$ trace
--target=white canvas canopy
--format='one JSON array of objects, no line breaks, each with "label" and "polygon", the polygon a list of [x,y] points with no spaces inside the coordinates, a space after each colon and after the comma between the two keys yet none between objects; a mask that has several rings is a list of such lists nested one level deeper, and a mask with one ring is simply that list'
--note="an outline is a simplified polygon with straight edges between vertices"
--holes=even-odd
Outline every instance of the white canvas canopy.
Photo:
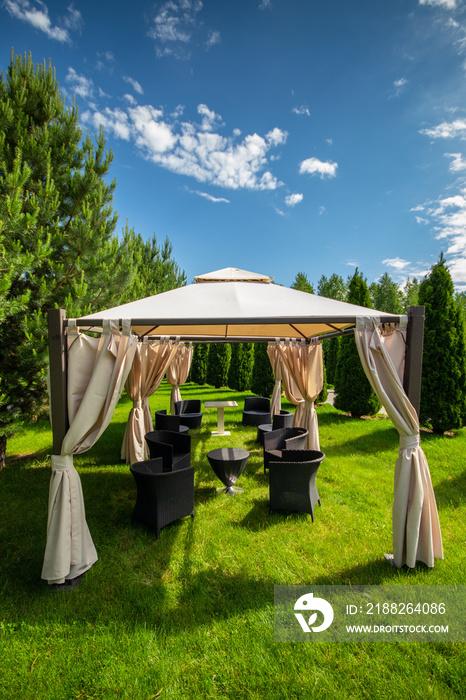
[{"label": "white canvas canopy", "polygon": [[384,322],[398,322],[400,317],[273,284],[270,277],[233,268],[225,269],[195,277],[196,283],[119,306],[81,318],[78,323],[81,327],[99,325],[107,318],[116,321],[131,320],[132,333],[157,337],[164,336],[176,336],[188,340],[210,339],[215,340],[262,340],[280,338],[306,339],[351,327],[361,315],[380,318]]},{"label": "white canvas canopy", "polygon": [[[93,351],[96,355],[88,368],[89,380],[80,386],[79,403],[93,406],[99,398],[97,421],[88,427],[89,418],[74,429],[85,435],[98,435],[106,422],[130,371],[136,337],[207,341],[275,341],[286,338],[288,343],[305,342],[323,335],[344,332],[358,324],[357,346],[365,371],[400,433],[400,458],[395,472],[394,533],[394,558],[396,566],[414,566],[418,559],[433,567],[434,557],[443,557],[438,517],[428,467],[419,444],[419,427],[416,414],[419,407],[424,315],[422,307],[413,307],[407,316],[395,316],[272,284],[272,278],[232,267],[197,277],[194,284],[96,313],[72,322],[67,320],[63,309],[49,312],[50,385],[53,438],[52,478],[47,550],[42,577],[51,582],[66,581],[90,567],[95,559],[95,551],[87,535],[83,501],[79,513],[73,500],[80,489],[62,488],[60,499],[55,498],[56,471],[60,472],[64,484],[80,480],[72,465],[72,455],[90,447],[66,449],[66,437],[72,421],[75,397],[70,396],[70,371],[78,372],[78,378],[82,376],[82,354],[79,350],[79,335],[68,350],[68,327],[79,327],[81,331],[103,329],[104,339],[111,333],[112,340],[98,343]],[[383,332],[391,324],[396,324],[404,360],[402,368]],[[99,369],[100,353],[108,365],[110,388],[104,391]],[[300,395],[311,405],[318,390],[308,390],[303,385]],[[94,374],[99,383],[98,396],[93,397]],[[62,514],[64,510],[71,516],[64,520]],[[406,415],[406,420],[398,420],[399,415]],[[79,537],[80,548],[74,546]]]}]

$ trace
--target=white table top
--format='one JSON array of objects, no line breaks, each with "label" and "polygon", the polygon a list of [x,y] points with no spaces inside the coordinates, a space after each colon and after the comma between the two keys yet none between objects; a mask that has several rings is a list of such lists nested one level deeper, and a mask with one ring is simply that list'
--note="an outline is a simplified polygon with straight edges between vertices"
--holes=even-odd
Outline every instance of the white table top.
[{"label": "white table top", "polygon": [[205,401],[204,404],[206,408],[212,408],[233,407],[237,407],[238,405],[236,401]]}]

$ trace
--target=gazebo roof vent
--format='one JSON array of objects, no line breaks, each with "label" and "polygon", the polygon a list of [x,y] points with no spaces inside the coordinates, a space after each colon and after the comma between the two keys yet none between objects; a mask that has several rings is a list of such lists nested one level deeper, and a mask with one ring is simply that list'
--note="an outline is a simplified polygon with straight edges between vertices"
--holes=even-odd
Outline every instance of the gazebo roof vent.
[{"label": "gazebo roof vent", "polygon": [[193,277],[197,283],[208,282],[257,282],[270,283],[273,279],[273,277],[243,270],[232,267],[229,267],[197,276]]}]

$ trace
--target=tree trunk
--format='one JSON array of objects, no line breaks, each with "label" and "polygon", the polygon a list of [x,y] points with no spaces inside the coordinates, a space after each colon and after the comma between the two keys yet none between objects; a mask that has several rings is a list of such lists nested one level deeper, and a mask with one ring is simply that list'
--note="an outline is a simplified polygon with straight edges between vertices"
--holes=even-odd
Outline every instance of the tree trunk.
[{"label": "tree trunk", "polygon": [[5,466],[6,458],[7,436],[5,435],[0,435],[0,470]]}]

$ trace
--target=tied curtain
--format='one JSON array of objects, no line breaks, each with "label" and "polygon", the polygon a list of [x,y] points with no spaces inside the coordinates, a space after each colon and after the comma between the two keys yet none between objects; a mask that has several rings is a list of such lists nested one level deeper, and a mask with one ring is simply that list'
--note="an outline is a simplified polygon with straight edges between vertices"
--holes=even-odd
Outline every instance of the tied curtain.
[{"label": "tied curtain", "polygon": [[167,381],[172,387],[170,401],[170,414],[175,415],[175,402],[181,401],[180,385],[186,382],[191,365],[193,354],[193,347],[192,342],[187,346],[181,342],[178,346],[178,350],[167,370]]},{"label": "tied curtain", "polygon": [[418,417],[404,390],[402,381],[406,318],[399,330],[392,330],[386,335],[381,335],[379,319],[367,318],[357,318],[355,339],[362,365],[373,388],[400,436],[399,453],[395,466],[394,487],[394,497],[392,510],[393,528],[393,554],[395,566],[401,567],[405,564],[413,569],[417,561],[421,561],[433,568],[435,558],[443,558],[442,540],[436,502],[427,461],[420,444],[420,427]]},{"label": "tied curtain", "polygon": [[101,338],[91,338],[78,332],[75,320],[70,319],[68,323],[68,342],[67,395],[69,427],[62,443],[60,455],[51,455],[52,471],[49,492],[47,539],[41,576],[51,584],[75,578],[89,569],[98,558],[85,518],[84,502],[80,478],[73,464],[73,455],[82,453],[91,448],[109,424],[132,364],[136,348],[136,338],[130,334],[130,322],[124,322],[122,334],[113,321],[104,321]]},{"label": "tied curtain", "polygon": [[275,382],[271,400],[271,414],[272,416],[280,413],[281,408],[282,374],[282,360],[279,348],[279,342],[278,340],[274,343],[269,343],[267,347],[267,353],[271,364]]},{"label": "tied curtain", "polygon": [[278,338],[276,341],[268,344],[267,352],[270,360],[275,381],[271,402],[271,410],[272,416],[280,412],[281,408],[281,397],[282,383],[287,400],[297,407],[305,402],[286,366],[281,352],[279,347],[281,342]]},{"label": "tied curtain", "polygon": [[126,382],[126,390],[133,403],[127,423],[121,450],[121,458],[129,464],[146,460],[149,454],[145,438],[145,434],[153,430],[153,423],[149,403],[149,398],[158,388],[169,366],[179,350],[179,345],[175,342],[166,338],[159,341],[149,343],[148,338],[144,338],[142,342],[138,343],[133,365]]},{"label": "tied curtain", "polygon": [[311,340],[310,344],[304,341],[300,342],[293,341],[278,346],[285,366],[292,382],[288,381],[288,385],[294,392],[298,391],[302,400],[298,403],[294,418],[293,425],[306,428],[309,434],[306,440],[306,449],[315,450],[320,450],[320,446],[317,414],[314,407],[314,403],[323,388],[323,368],[322,347],[319,340]]}]

